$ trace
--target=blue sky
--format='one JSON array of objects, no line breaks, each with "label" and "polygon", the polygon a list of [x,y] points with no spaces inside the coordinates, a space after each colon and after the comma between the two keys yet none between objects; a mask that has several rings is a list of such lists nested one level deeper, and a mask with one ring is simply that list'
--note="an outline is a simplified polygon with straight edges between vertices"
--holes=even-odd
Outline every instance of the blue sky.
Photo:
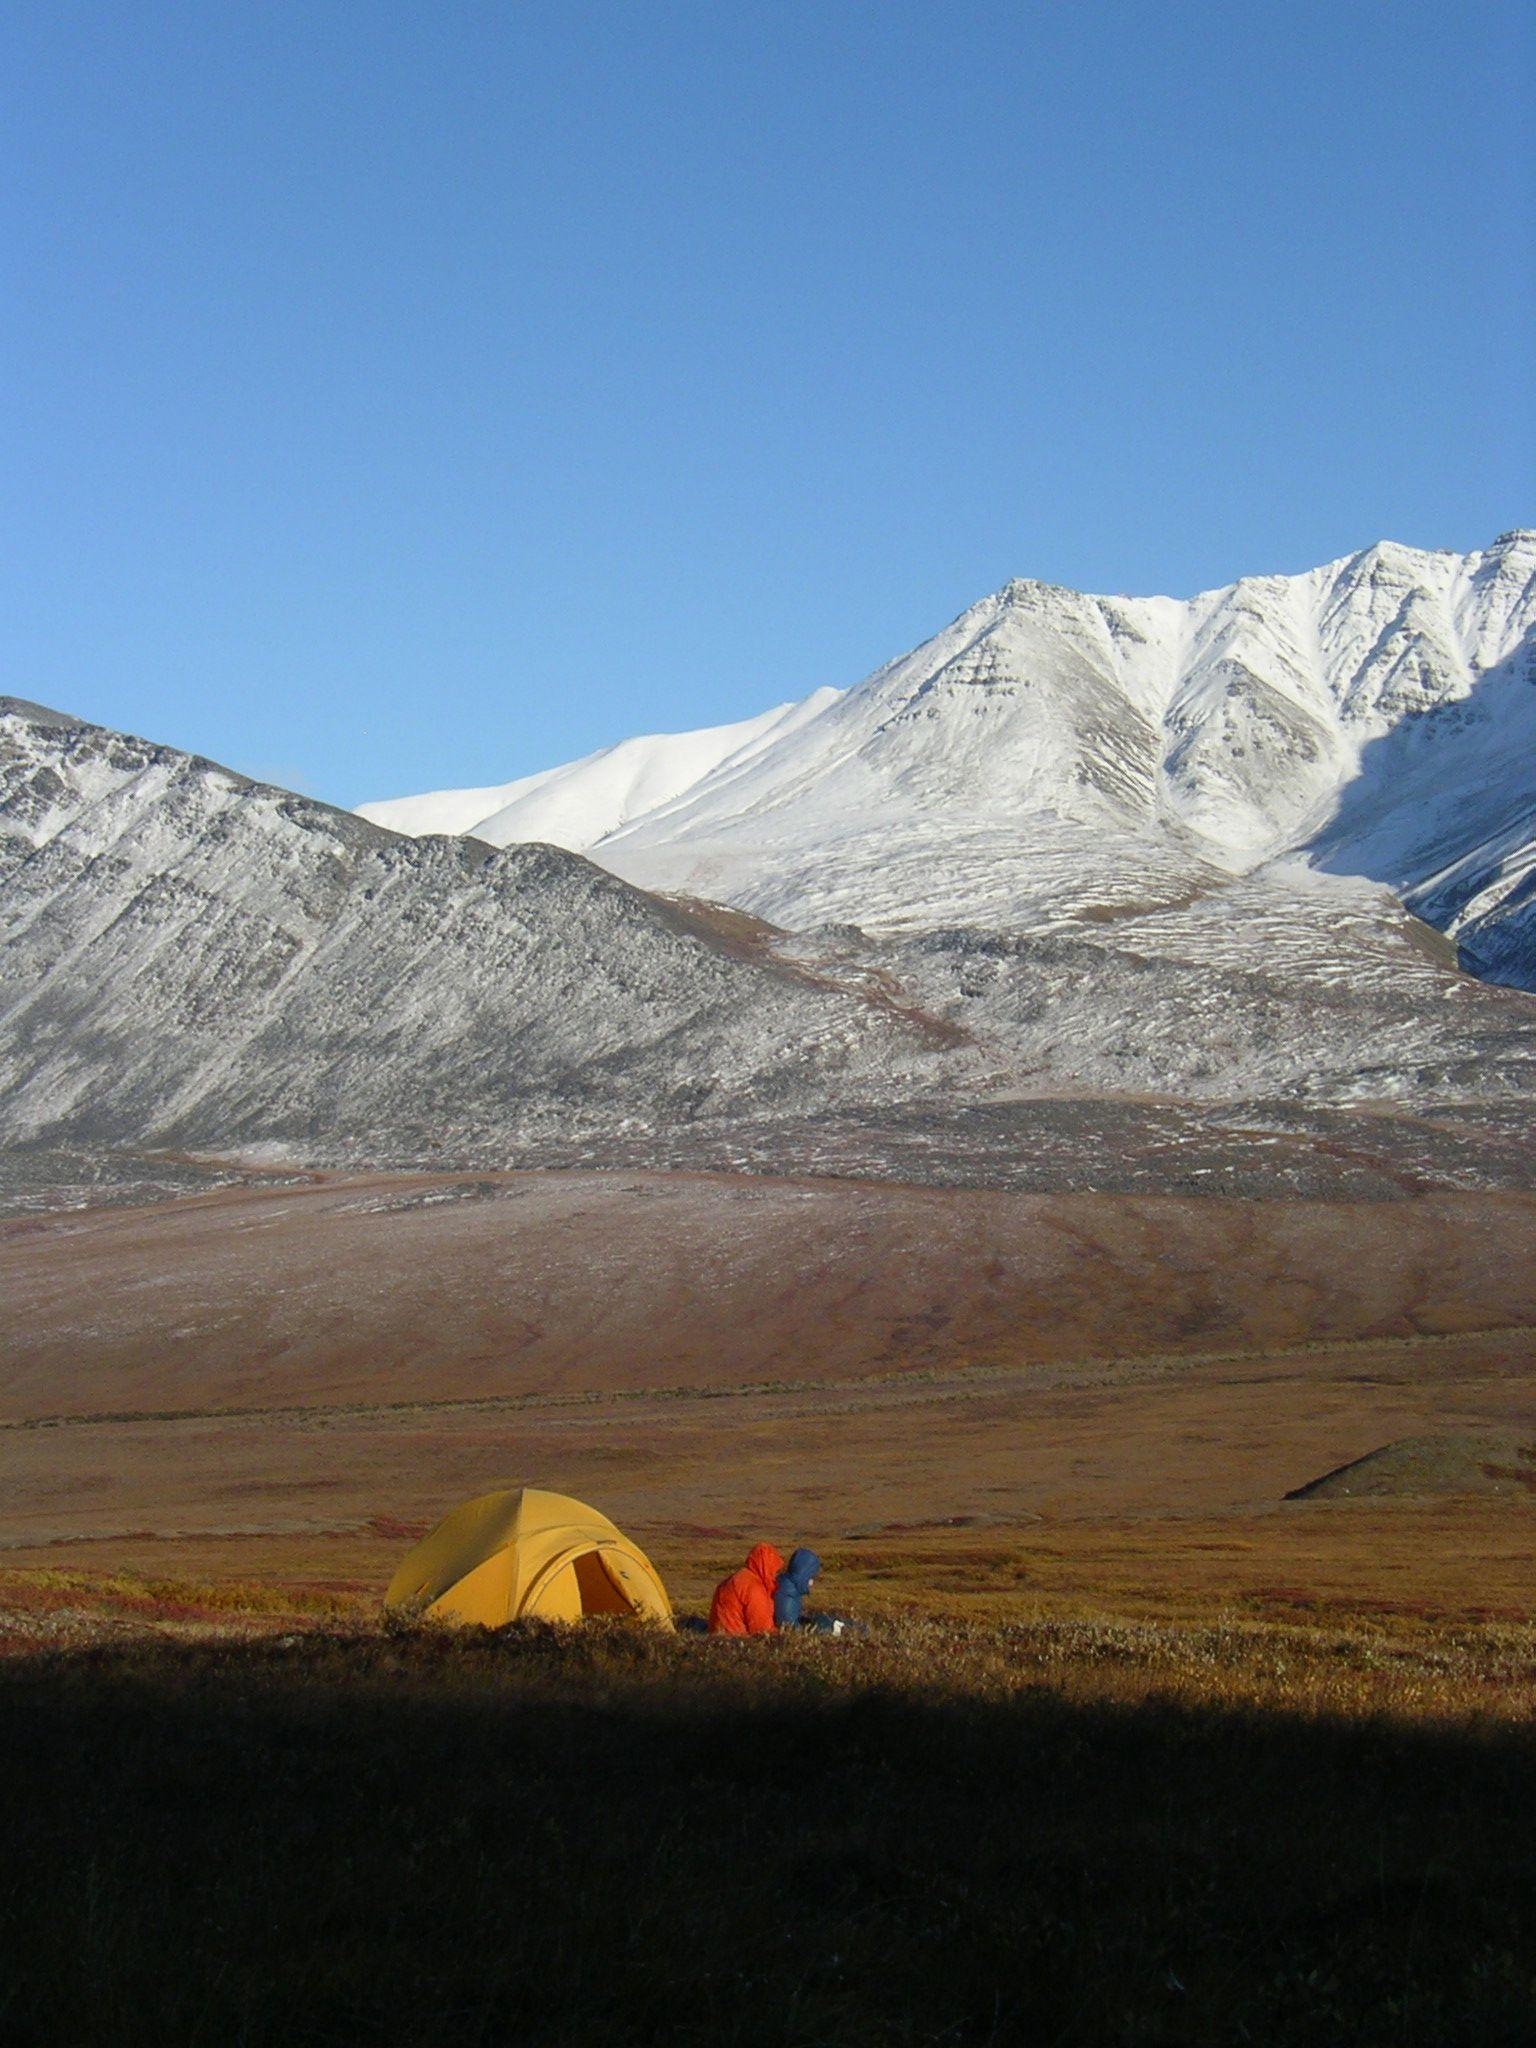
[{"label": "blue sky", "polygon": [[1099,589],[1184,595],[1245,573],[1303,569],[1381,537],[1465,549],[1536,517],[1531,10],[1513,0],[1311,4],[904,4],[904,0],[611,0],[194,0],[10,0],[0,32],[0,109],[8,141],[0,210],[0,686],[344,801],[511,778],[633,733],[722,721],[865,673],[1013,574]]}]

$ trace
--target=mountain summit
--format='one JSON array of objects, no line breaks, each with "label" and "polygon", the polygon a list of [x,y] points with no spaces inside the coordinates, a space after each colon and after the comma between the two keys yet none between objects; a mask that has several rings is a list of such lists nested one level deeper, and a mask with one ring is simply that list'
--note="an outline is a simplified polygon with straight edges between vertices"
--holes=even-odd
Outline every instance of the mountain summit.
[{"label": "mountain summit", "polygon": [[539,837],[567,847],[644,886],[716,898],[798,929],[846,922],[889,933],[953,925],[1039,933],[1169,912],[1257,875],[1292,890],[1299,868],[1375,881],[1457,942],[1464,966],[1486,978],[1536,988],[1536,532],[1522,528],[1469,556],[1382,544],[1300,576],[1250,578],[1187,601],[1094,596],[1031,581],[1011,581],[922,645],[843,693],[825,689],[741,725],[634,741],[502,787],[363,805],[362,816],[397,830],[465,832],[498,845]]}]

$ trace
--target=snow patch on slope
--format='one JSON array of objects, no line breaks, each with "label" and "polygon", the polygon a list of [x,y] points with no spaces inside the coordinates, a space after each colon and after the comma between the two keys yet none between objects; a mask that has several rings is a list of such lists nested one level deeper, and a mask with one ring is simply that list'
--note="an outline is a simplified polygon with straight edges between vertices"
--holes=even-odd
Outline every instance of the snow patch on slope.
[{"label": "snow patch on slope", "polygon": [[541,841],[579,852],[643,816],[660,811],[709,776],[754,757],[765,746],[816,717],[840,692],[828,688],[750,719],[688,733],[630,738],[571,763],[488,788],[447,791],[364,804],[357,814],[388,829],[413,835],[434,832],[473,836],[499,846],[521,841]]}]

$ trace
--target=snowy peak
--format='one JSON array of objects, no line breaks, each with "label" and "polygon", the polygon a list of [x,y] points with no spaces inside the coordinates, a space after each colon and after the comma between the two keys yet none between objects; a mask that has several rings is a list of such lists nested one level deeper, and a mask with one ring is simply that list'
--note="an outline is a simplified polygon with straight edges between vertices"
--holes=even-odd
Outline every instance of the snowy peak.
[{"label": "snowy peak", "polygon": [[953,650],[933,644],[853,696],[848,709],[865,724],[860,757],[897,790],[926,805],[971,811],[1009,804],[1037,803],[1089,821],[1107,805],[1138,816],[1151,809],[1155,760],[1154,731],[1120,676],[1113,639],[1095,601],[1039,584],[1013,583],[963,621],[973,629]]},{"label": "snowy peak", "polygon": [[[645,885],[713,895],[798,927],[833,918],[893,929],[940,921],[1034,930],[1191,891],[1289,855],[1386,883],[1451,930],[1477,964],[1474,923],[1494,891],[1518,938],[1501,940],[1499,973],[1528,943],[1522,862],[1536,805],[1536,532],[1519,528],[1470,556],[1381,543],[1301,576],[1255,576],[1186,601],[1098,596],[1029,580],[1013,580],[847,693],[827,691],[735,727],[627,744],[519,786],[515,797],[464,825],[496,843],[540,835],[577,848]],[[365,816],[410,831],[421,805],[439,822],[477,808],[483,792],[366,806]]]}]

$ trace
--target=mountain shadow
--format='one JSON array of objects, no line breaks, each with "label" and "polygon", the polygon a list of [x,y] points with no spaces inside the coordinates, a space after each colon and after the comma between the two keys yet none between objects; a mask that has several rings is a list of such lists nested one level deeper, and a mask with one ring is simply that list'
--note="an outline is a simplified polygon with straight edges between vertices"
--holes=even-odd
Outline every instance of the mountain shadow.
[{"label": "mountain shadow", "polygon": [[1363,748],[1357,774],[1343,789],[1330,819],[1301,850],[1325,871],[1362,876],[1391,886],[1419,918],[1454,937],[1463,971],[1495,983],[1536,992],[1536,634],[1534,628],[1462,698],[1412,713]]}]

